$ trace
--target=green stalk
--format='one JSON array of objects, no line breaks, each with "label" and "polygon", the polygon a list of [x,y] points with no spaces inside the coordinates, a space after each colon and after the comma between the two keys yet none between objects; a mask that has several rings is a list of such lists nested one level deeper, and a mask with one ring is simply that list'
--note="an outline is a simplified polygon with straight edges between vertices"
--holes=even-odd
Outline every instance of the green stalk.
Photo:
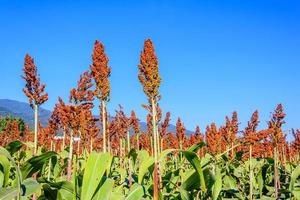
[{"label": "green stalk", "polygon": [[152,115],[152,119],[153,133],[153,137],[154,155],[155,160],[154,169],[154,200],[158,200],[158,157],[157,152],[158,154],[157,147],[157,141],[158,135],[157,137],[156,122],[156,109],[155,102],[153,97],[151,97]]},{"label": "green stalk", "polygon": [[129,131],[127,131],[127,146],[128,154],[130,151],[130,138]]},{"label": "green stalk", "polygon": [[274,184],[275,194],[275,198],[278,199],[278,178],[277,163],[277,148],[275,145],[274,150]]},{"label": "green stalk", "polygon": [[91,138],[90,141],[90,154],[93,150],[93,138]]},{"label": "green stalk", "polygon": [[[156,135],[157,139],[156,137],[157,145],[157,155],[161,154],[160,153],[160,136],[158,131],[158,127],[156,127]],[[156,112],[156,107],[155,110]],[[156,117],[155,120],[156,122]]]},{"label": "green stalk", "polygon": [[232,160],[234,157],[234,150],[233,145],[234,147],[233,141],[231,144],[231,149],[232,149],[231,153],[232,155]]},{"label": "green stalk", "polygon": [[[51,173],[51,158],[49,159],[48,168],[48,175],[47,180],[50,181]],[[53,142],[51,139],[51,144],[50,151],[54,150],[53,149]]]},{"label": "green stalk", "polygon": [[122,139],[120,137],[119,144],[119,150],[120,152],[119,153],[121,159],[122,156]]},{"label": "green stalk", "polygon": [[[33,155],[35,156],[37,154],[38,148],[38,106],[36,103],[34,106],[34,151]],[[33,195],[33,200],[36,200],[37,199],[36,194],[35,192]],[[36,179],[36,175],[33,175],[33,178]]]},{"label": "green stalk", "polygon": [[138,151],[139,149],[139,133],[137,133],[136,137],[137,143],[136,141],[137,149]]},{"label": "green stalk", "polygon": [[106,150],[106,114],[105,101],[103,100],[101,101],[102,105],[102,120],[103,136],[103,151],[105,154]]},{"label": "green stalk", "polygon": [[34,155],[38,154],[37,153],[38,147],[38,106],[36,103],[34,106]]},{"label": "green stalk", "polygon": [[77,200],[77,183],[78,185],[77,178],[77,171],[76,167],[78,166],[75,164],[79,162],[77,157],[75,154],[75,159],[72,161],[74,162],[73,165],[73,170],[72,168],[73,172],[74,176],[73,175],[73,180],[72,180],[74,185],[73,200]]},{"label": "green stalk", "polygon": [[107,139],[107,149],[108,153],[111,153],[111,146],[109,134],[109,130],[106,131],[108,132]]},{"label": "green stalk", "polygon": [[72,157],[73,153],[73,130],[71,130],[70,133],[70,145],[69,150],[68,163],[67,180],[70,181],[71,181],[72,177],[72,159],[73,155]]},{"label": "green stalk", "polygon": [[[128,169],[129,173],[129,188],[131,192],[132,186],[132,169],[131,162],[131,158],[132,157],[128,156],[128,165],[129,171]],[[128,155],[130,151],[130,138],[129,131],[127,131],[127,143]]]},{"label": "green stalk", "polygon": [[151,156],[154,156],[154,149],[153,142],[153,138],[154,137],[150,138],[150,142],[151,152]]},{"label": "green stalk", "polygon": [[252,180],[253,182],[252,177],[252,167],[251,163],[252,157],[252,145],[250,145],[249,150],[249,182],[250,186],[249,193],[249,200],[252,200],[253,194],[252,196],[253,191],[252,191],[253,189]]},{"label": "green stalk", "polygon": [[63,127],[63,137],[62,146],[62,150],[60,151],[63,151],[65,147],[65,142],[66,134],[65,127]]},{"label": "green stalk", "polygon": [[79,136],[77,144],[77,154],[79,158],[80,150],[81,136],[81,131],[79,131]]}]

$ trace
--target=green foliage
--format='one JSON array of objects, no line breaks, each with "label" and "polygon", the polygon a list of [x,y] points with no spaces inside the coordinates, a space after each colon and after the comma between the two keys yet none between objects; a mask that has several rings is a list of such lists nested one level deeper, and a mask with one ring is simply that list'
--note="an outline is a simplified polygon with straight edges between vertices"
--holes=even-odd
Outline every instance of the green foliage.
[{"label": "green foliage", "polygon": [[[65,153],[41,152],[36,156],[32,157],[31,150],[26,150],[21,142],[16,141],[9,144],[6,148],[0,147],[0,199],[23,199],[30,198],[34,192],[41,199],[82,200],[120,200],[153,199],[153,178],[154,158],[146,151],[131,150],[126,157],[114,157],[108,153],[99,153],[93,152],[74,159],[73,166],[73,178],[70,183],[66,178],[67,159]],[[239,157],[229,158],[226,153],[214,156],[207,154],[201,159],[196,152],[205,145],[199,144],[193,146],[185,151],[170,149],[161,152],[159,156],[159,170],[161,177],[161,182],[159,194],[160,199],[180,200],[201,199],[210,199],[214,200],[225,199],[247,199],[249,194],[249,174],[253,175],[253,199],[274,199],[273,169],[274,165],[273,159],[258,159],[244,160]],[[300,199],[300,167],[287,162],[285,166],[278,165],[281,185],[279,193],[281,199]],[[132,165],[131,177],[132,183],[131,188],[129,182],[129,158]],[[248,173],[250,161],[252,173]],[[38,179],[31,178],[34,173]],[[20,159],[20,154],[24,156]]]},{"label": "green foliage", "polygon": [[93,196],[98,186],[102,180],[104,174],[107,168],[110,167],[109,158],[109,154],[107,153],[98,153],[92,152],[89,157],[85,167],[83,178],[82,190],[81,199],[83,200],[87,200],[92,199]]}]

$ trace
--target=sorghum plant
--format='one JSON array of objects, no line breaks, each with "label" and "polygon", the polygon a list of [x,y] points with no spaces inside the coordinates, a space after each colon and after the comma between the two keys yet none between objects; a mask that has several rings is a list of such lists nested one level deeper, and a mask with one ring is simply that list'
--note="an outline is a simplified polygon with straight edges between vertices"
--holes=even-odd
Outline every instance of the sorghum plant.
[{"label": "sorghum plant", "polygon": [[96,84],[95,95],[101,102],[101,107],[102,123],[103,145],[103,152],[107,152],[106,129],[107,125],[106,102],[108,102],[110,98],[110,86],[109,77],[111,72],[111,68],[108,65],[109,59],[105,53],[103,44],[97,40],[96,39],[94,46],[94,48],[92,56],[93,63],[90,65],[91,73]]},{"label": "sorghum plant", "polygon": [[26,81],[26,84],[23,90],[23,91],[27,97],[28,97],[30,106],[34,109],[34,154],[38,153],[37,152],[38,146],[38,109],[40,105],[41,105],[48,100],[48,94],[44,92],[45,87],[46,85],[40,83],[40,79],[37,70],[37,68],[32,57],[28,54],[26,54],[24,61],[24,66],[23,70],[25,75],[20,76]]}]

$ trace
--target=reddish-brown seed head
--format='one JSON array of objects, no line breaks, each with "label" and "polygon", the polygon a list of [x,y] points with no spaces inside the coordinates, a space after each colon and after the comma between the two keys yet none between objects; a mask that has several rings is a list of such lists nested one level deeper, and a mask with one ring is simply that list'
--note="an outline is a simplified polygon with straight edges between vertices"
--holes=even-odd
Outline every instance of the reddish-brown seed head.
[{"label": "reddish-brown seed head", "polygon": [[108,63],[109,59],[105,53],[103,44],[97,40],[96,39],[94,46],[94,48],[92,56],[93,63],[90,65],[91,73],[94,79],[96,84],[96,88],[95,92],[97,97],[98,98],[102,100],[107,101],[109,100],[110,92],[110,86],[109,77],[111,72],[111,68],[108,65]]},{"label": "reddish-brown seed head", "polygon": [[24,67],[23,69],[24,75],[20,76],[25,80],[26,84],[24,88],[23,87],[23,91],[27,97],[28,97],[30,106],[32,107],[35,105],[39,106],[48,100],[48,94],[44,92],[45,87],[46,85],[40,83],[40,79],[37,70],[37,68],[32,57],[28,54],[26,54],[24,61]]},{"label": "reddish-brown seed head", "polygon": [[155,98],[159,96],[159,91],[158,91],[161,81],[161,79],[159,75],[158,65],[158,61],[154,48],[152,41],[148,38],[144,43],[144,48],[140,56],[140,63],[138,66],[140,72],[138,76],[139,79],[142,84],[145,94],[150,98]]}]

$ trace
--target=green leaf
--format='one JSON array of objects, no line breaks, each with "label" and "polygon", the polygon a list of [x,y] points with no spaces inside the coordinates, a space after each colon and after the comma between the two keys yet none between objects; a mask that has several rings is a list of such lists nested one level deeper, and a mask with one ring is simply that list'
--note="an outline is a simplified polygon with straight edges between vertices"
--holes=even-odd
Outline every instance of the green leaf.
[{"label": "green leaf", "polygon": [[2,166],[3,178],[3,182],[2,186],[5,187],[8,183],[9,179],[10,171],[11,168],[10,163],[7,157],[3,155],[0,155],[0,165]]},{"label": "green leaf", "polygon": [[125,199],[124,195],[122,193],[118,192],[112,192],[110,200],[121,200]]},{"label": "green leaf", "polygon": [[45,164],[48,164],[48,161],[50,158],[58,155],[57,153],[52,151],[48,151],[38,156],[35,156],[26,161],[22,167],[21,166],[22,176],[24,179],[30,177],[35,173],[41,170]]},{"label": "green leaf", "polygon": [[6,157],[13,165],[14,169],[15,167],[16,173],[16,180],[15,180],[17,183],[17,188],[16,186],[18,193],[17,191],[17,196],[20,197],[21,192],[21,188],[22,178],[20,170],[16,164],[14,160],[10,154],[5,148],[1,147],[0,148],[0,155],[2,155]]},{"label": "green leaf", "polygon": [[291,175],[291,180],[290,184],[289,189],[291,192],[294,190],[294,185],[297,179],[300,175],[300,166],[297,166],[293,171]]},{"label": "green leaf", "polygon": [[58,189],[58,194],[60,195],[62,199],[73,199],[74,195],[75,196],[79,199],[76,194],[74,194],[75,191],[72,183],[65,181],[63,182],[62,183],[59,190]]},{"label": "green leaf", "polygon": [[140,166],[138,177],[138,183],[141,184],[142,184],[142,182],[146,173],[147,173],[149,168],[154,165],[154,158],[149,156],[148,155],[148,159],[142,160]]},{"label": "green leaf", "polygon": [[206,144],[205,142],[200,142],[200,143],[192,145],[189,149],[186,150],[188,151],[197,152],[199,149],[207,145]]},{"label": "green leaf", "polygon": [[159,156],[159,161],[161,162],[166,156],[175,151],[178,151],[175,149],[167,149],[163,151],[162,151]]},{"label": "green leaf", "polygon": [[181,199],[184,200],[192,200],[191,196],[188,191],[183,189],[184,188],[180,188],[179,190]]},{"label": "green leaf", "polygon": [[142,199],[142,198],[144,195],[144,189],[141,185],[137,184],[135,184],[132,186],[132,190],[126,198],[125,200],[138,200]]},{"label": "green leaf", "polygon": [[32,195],[34,193],[41,189],[41,185],[35,180],[33,178],[29,178],[25,180],[24,180],[22,184],[23,188],[24,195],[23,193],[22,196],[28,197]]},{"label": "green leaf", "polygon": [[237,190],[237,185],[235,180],[232,176],[226,175],[224,178],[224,188],[228,189],[229,190],[233,190],[231,189],[236,190]]},{"label": "green leaf", "polygon": [[58,196],[57,193],[58,195],[58,190],[54,188],[53,190],[50,186],[51,185],[45,184],[42,185],[45,199],[49,200],[53,200],[60,199],[56,196]]},{"label": "green leaf", "polygon": [[264,182],[262,173],[262,169],[261,168],[258,174],[256,179],[257,179],[258,186],[260,195],[261,198],[262,195],[264,186]]},{"label": "green leaf", "polygon": [[89,157],[86,166],[84,173],[83,180],[81,195],[81,199],[84,200],[88,200],[92,199],[93,196],[107,168],[107,165],[110,165],[109,160],[109,154],[107,153],[100,153],[92,152]]},{"label": "green leaf", "polygon": [[128,159],[129,158],[131,157],[133,161],[133,167],[135,165],[136,161],[138,155],[136,150],[135,149],[131,149],[128,155]]},{"label": "green leaf", "polygon": [[106,179],[104,183],[97,192],[94,198],[92,199],[95,200],[109,200],[111,197],[112,192],[114,183],[114,180],[107,178],[109,179]]},{"label": "green leaf", "polygon": [[186,151],[181,151],[185,157],[190,163],[194,168],[199,175],[200,179],[200,186],[202,191],[205,192],[207,191],[204,177],[202,169],[201,162],[198,156],[194,152]]},{"label": "green leaf", "polygon": [[6,188],[1,188],[0,191],[0,199],[3,200],[8,200],[13,199],[17,197],[18,197],[18,188],[16,187],[8,187]]},{"label": "green leaf", "polygon": [[217,166],[216,165],[215,174],[215,181],[213,185],[212,196],[212,198],[213,200],[217,200],[222,189],[222,178],[221,169]]},{"label": "green leaf", "polygon": [[188,190],[189,191],[194,189],[196,189],[194,190],[199,189],[200,185],[200,181],[198,180],[200,180],[199,175],[194,169],[193,171],[194,173],[189,176],[189,177],[185,179],[187,180],[183,180],[183,182],[181,186],[184,190]]},{"label": "green leaf", "polygon": [[298,188],[297,190],[293,190],[293,192],[292,192],[296,200],[300,200],[300,191]]},{"label": "green leaf", "polygon": [[[45,182],[43,185],[43,189],[45,197],[48,199],[62,199],[66,200],[73,199],[74,195],[74,188],[72,183],[67,181],[57,182],[55,183],[49,182],[46,180],[40,180],[39,178],[39,182]],[[79,199],[78,195],[77,198],[78,199]]]},{"label": "green leaf", "polygon": [[23,143],[19,141],[14,141],[12,142],[11,142],[5,147],[10,153],[12,155],[21,149],[23,145]]},{"label": "green leaf", "polygon": [[2,171],[0,171],[0,188],[4,187],[3,183],[4,185],[4,175]]}]

